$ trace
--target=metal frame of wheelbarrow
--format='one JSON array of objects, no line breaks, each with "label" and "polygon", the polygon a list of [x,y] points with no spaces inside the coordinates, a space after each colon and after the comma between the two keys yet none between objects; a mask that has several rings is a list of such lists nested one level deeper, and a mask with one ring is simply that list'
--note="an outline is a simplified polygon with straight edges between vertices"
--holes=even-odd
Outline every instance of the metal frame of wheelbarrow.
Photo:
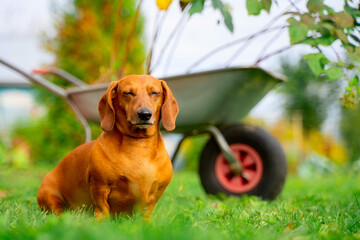
[{"label": "metal frame of wheelbarrow", "polygon": [[[29,74],[1,59],[0,58],[0,63],[9,68],[20,74],[26,78],[33,83],[41,86],[47,90],[64,99],[68,104],[75,114],[79,121],[83,127],[85,132],[85,142],[91,141],[91,130],[88,122],[72,99],[70,97],[67,91],[60,87],[50,82],[43,78],[33,76]],[[34,73],[39,74],[52,74],[58,76],[63,79],[72,84],[79,87],[87,87],[88,85],[75,77],[64,71],[60,71],[54,68],[47,70],[35,70]]]},{"label": "metal frame of wheelbarrow", "polygon": [[[35,77],[8,63],[1,59],[0,58],[0,63],[20,74],[26,78],[33,83],[39,85],[43,87],[47,90],[64,99],[68,104],[75,114],[77,118],[81,124],[84,130],[85,134],[85,142],[88,142],[92,140],[92,135],[90,127],[88,121],[74,102],[67,91],[43,78],[39,77]],[[193,135],[197,135],[201,133],[208,133],[212,135],[218,144],[221,151],[230,165],[230,168],[236,173],[241,173],[242,169],[241,164],[237,161],[224,137],[218,128],[214,126],[209,125],[192,131],[184,136],[182,140],[178,144],[177,148],[172,157],[172,163],[174,163],[175,159],[180,148],[181,144],[186,137]],[[54,68],[49,68],[47,69],[37,69],[33,70],[33,74],[46,75],[53,75],[57,76],[70,83],[76,86],[86,88],[88,85],[79,79],[72,75],[62,70]]]}]

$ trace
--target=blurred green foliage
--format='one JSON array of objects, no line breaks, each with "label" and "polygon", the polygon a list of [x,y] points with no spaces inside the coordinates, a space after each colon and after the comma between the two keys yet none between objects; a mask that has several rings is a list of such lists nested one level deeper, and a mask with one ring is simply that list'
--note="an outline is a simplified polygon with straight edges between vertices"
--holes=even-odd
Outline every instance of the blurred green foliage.
[{"label": "blurred green foliage", "polygon": [[[306,7],[308,11],[298,11],[284,13],[290,16],[287,20],[289,24],[288,28],[291,45],[304,44],[311,46],[316,53],[310,53],[304,57],[315,76],[326,75],[329,80],[335,80],[343,77],[348,81],[349,85],[343,89],[345,89],[342,100],[344,105],[355,105],[360,102],[360,86],[358,83],[354,84],[352,79],[346,73],[354,69],[358,72],[360,71],[360,40],[359,36],[360,32],[360,3],[356,0],[343,0],[344,7],[341,11],[337,11],[331,7],[323,0],[308,0]],[[247,0],[247,4],[248,14],[257,15],[263,10],[269,11],[273,1],[271,0]],[[331,51],[338,57],[335,61],[326,54],[326,50]],[[341,55],[345,54],[348,57],[349,61],[342,59],[337,51],[341,47]]]},{"label": "blurred green foliage", "polygon": [[302,118],[302,124],[306,134],[311,130],[320,130],[323,122],[326,119],[329,107],[338,99],[338,84],[334,82],[330,83],[326,80],[325,76],[315,76],[310,69],[304,60],[302,60],[298,63],[293,65],[286,60],[282,60],[281,66],[282,68],[282,72],[289,80],[283,84],[280,89],[280,93],[285,97],[285,112],[291,120],[295,114],[300,114]]},{"label": "blurred green foliage", "polygon": [[[56,33],[55,37],[49,36],[44,38],[44,47],[56,56],[56,66],[71,73],[86,82],[91,83],[98,81],[100,77],[102,81],[117,80],[120,71],[124,74],[139,74],[144,72],[143,66],[145,58],[145,53],[143,33],[144,20],[141,16],[138,20],[132,38],[128,40],[129,34],[132,30],[132,25],[136,11],[136,0],[107,0],[97,1],[73,0],[65,11],[57,13],[57,20],[55,25]],[[129,55],[124,66],[123,65],[125,49],[130,40]]]},{"label": "blurred green foliage", "polygon": [[197,172],[198,170],[198,165],[199,161],[202,151],[209,139],[209,135],[199,135],[195,136],[189,137],[183,141],[181,148],[181,157],[183,157],[185,161],[185,169],[189,171],[192,171]]},{"label": "blurred green foliage", "polygon": [[340,127],[341,133],[343,138],[346,143],[346,145],[349,157],[349,160],[352,161],[360,160],[360,127],[359,123],[360,119],[360,107],[358,106],[354,108],[342,108],[342,118],[340,123]]},{"label": "blurred green foliage", "polygon": [[[68,72],[88,83],[105,82],[115,80],[125,74],[135,73],[142,74],[145,57],[145,51],[143,43],[143,18],[139,16],[135,29],[131,29],[136,10],[136,0],[120,0],[114,1],[110,0],[96,1],[72,0],[66,9],[56,13],[55,36],[48,36],[44,38],[44,47],[56,56],[55,66]],[[29,121],[16,124],[13,130],[13,136],[20,136],[30,145],[32,159],[38,162],[50,162],[55,163],[61,160],[70,150],[84,142],[84,133],[81,125],[77,121],[75,116],[64,100],[45,90],[40,87],[35,87],[34,90],[37,102],[45,106],[47,110],[45,115]],[[69,84],[57,77],[47,77],[49,81],[66,88]],[[98,126],[92,125],[93,138],[97,137],[101,131]],[[133,34],[129,34],[133,30]]]},{"label": "blurred green foliage", "polygon": [[6,155],[7,150],[5,146],[5,145],[0,137],[0,165],[4,164],[6,160],[5,161]]},{"label": "blurred green foliage", "polygon": [[[283,73],[289,78],[287,82],[281,86],[280,91],[286,98],[285,105],[285,112],[291,120],[297,112],[301,114],[302,124],[304,129],[305,137],[312,130],[321,130],[322,124],[327,117],[334,117],[328,115],[329,109],[338,107],[337,101],[339,98],[342,84],[344,80],[330,82],[326,80],[326,76],[315,76],[303,59],[297,66],[293,66],[283,59],[282,66]],[[360,118],[360,108],[356,106],[351,107],[342,107],[338,114],[341,114],[339,128],[340,132],[348,157],[348,161],[352,162],[360,159],[360,125],[356,124]]]},{"label": "blurred green foliage", "polygon": [[40,162],[55,163],[59,162],[67,153],[77,145],[78,145],[84,140],[81,125],[77,123],[73,114],[67,110],[60,113],[58,113],[59,118],[55,118],[54,113],[50,111],[47,115],[24,122],[18,122],[15,126],[13,133],[14,136],[20,136],[27,141],[31,148],[31,157],[34,161],[36,163]]}]

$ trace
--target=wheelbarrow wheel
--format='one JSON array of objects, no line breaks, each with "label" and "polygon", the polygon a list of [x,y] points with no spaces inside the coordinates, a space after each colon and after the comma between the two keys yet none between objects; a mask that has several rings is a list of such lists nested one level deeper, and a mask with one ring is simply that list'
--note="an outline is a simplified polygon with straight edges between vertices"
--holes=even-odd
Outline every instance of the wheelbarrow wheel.
[{"label": "wheelbarrow wheel", "polygon": [[285,181],[287,173],[287,165],[284,153],[279,143],[274,137],[264,130],[258,127],[247,124],[238,124],[223,128],[222,132],[229,145],[243,169],[242,174],[236,174],[232,172],[229,165],[220,150],[214,138],[210,139],[204,148],[201,155],[199,166],[199,171],[201,182],[206,192],[210,194],[214,194],[223,193],[227,195],[231,195],[240,196],[244,194],[249,195],[255,195],[268,200],[274,199],[281,191]]}]

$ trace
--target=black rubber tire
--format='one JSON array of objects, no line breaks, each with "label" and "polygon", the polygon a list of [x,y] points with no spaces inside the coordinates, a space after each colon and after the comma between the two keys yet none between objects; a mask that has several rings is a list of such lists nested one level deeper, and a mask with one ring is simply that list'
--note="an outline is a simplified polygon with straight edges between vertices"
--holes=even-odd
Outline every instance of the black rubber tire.
[{"label": "black rubber tire", "polygon": [[255,195],[267,200],[273,200],[281,191],[285,182],[287,171],[287,164],[285,155],[278,141],[274,137],[264,130],[256,126],[245,124],[239,124],[235,125],[229,126],[220,129],[229,145],[236,143],[241,143],[249,145],[257,151],[261,158],[263,165],[263,174],[259,183],[252,189],[247,192],[239,194],[228,191],[220,184],[215,174],[215,162],[217,157],[220,153],[220,150],[217,144],[212,137],[205,146],[202,152],[199,164],[199,173],[201,182],[206,192],[210,194],[214,194],[223,193],[227,195],[231,195],[240,196],[244,194],[249,195]]}]

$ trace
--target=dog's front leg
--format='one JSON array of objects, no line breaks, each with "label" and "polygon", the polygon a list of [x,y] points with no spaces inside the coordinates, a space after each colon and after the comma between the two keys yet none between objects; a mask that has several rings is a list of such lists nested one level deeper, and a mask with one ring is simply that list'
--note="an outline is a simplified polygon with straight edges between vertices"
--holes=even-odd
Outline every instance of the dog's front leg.
[{"label": "dog's front leg", "polygon": [[94,208],[94,212],[96,217],[96,221],[98,221],[110,215],[110,207],[108,203],[108,197],[109,195],[111,190],[109,186],[104,184],[96,183],[92,183],[90,186],[90,194],[93,202]]},{"label": "dog's front leg", "polygon": [[168,183],[158,186],[157,187],[157,191],[150,197],[150,201],[149,201],[145,204],[144,204],[142,217],[146,220],[149,221],[152,214],[154,208],[158,200],[160,199],[164,192]]},{"label": "dog's front leg", "polygon": [[142,215],[143,219],[146,219],[144,220],[149,221],[153,210],[155,206],[156,202],[152,202],[154,203],[151,203],[147,206],[143,208],[143,212]]}]

